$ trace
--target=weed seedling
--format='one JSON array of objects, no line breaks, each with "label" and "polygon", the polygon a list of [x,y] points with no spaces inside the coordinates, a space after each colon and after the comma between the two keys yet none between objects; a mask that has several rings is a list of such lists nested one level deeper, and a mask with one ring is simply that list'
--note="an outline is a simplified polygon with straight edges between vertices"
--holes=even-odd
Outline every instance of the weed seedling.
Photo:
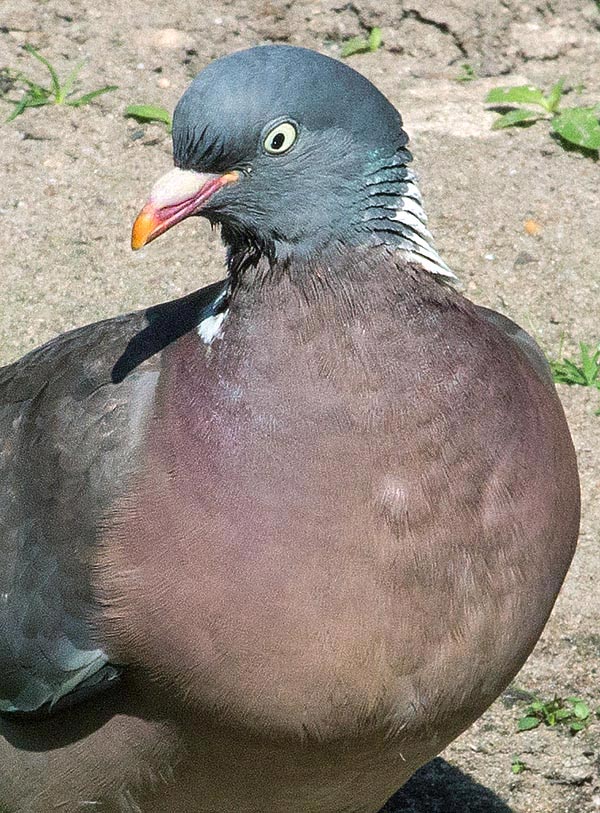
[{"label": "weed seedling", "polygon": [[[596,151],[600,150],[600,105],[588,107],[578,106],[560,109],[561,100],[564,94],[564,78],[561,78],[546,94],[537,86],[527,85],[492,89],[487,95],[485,102],[501,109],[508,107],[513,108],[502,113],[492,125],[492,129],[499,129],[514,126],[527,126],[541,120],[548,120],[552,129],[560,138],[563,144],[567,142],[583,149]],[[534,109],[522,105],[533,105]]]},{"label": "weed seedling", "polygon": [[124,112],[125,117],[130,117],[142,123],[163,122],[167,127],[169,133],[172,129],[172,120],[171,116],[167,110],[160,106],[149,104],[141,104],[137,105],[129,105]]},{"label": "weed seedling", "polygon": [[88,104],[100,95],[117,89],[116,85],[109,85],[76,97],[74,87],[78,76],[83,66],[83,62],[78,63],[62,84],[55,67],[31,45],[25,45],[24,49],[32,56],[45,66],[50,76],[51,83],[49,87],[44,87],[18,72],[11,74],[15,85],[24,85],[23,95],[19,101],[13,101],[14,109],[6,121],[11,121],[21,114],[29,107],[38,107],[52,104],[78,107]]},{"label": "weed seedling", "polygon": [[560,698],[556,697],[549,701],[536,700],[526,707],[523,715],[518,721],[518,731],[525,731],[535,729],[541,724],[551,727],[564,726],[568,728],[571,733],[575,734],[585,728],[590,723],[590,710],[586,703],[577,697]]},{"label": "weed seedling", "polygon": [[527,765],[516,755],[513,755],[511,762],[511,769],[512,773],[516,775],[520,774],[529,769]]},{"label": "weed seedling", "polygon": [[341,55],[343,59],[355,54],[373,52],[377,51],[382,46],[382,36],[380,28],[374,27],[370,32],[368,38],[357,36],[345,41],[342,46]]},{"label": "weed seedling", "polygon": [[475,70],[472,65],[468,63],[464,63],[460,66],[461,68],[461,73],[456,77],[456,81],[464,83],[472,81],[476,79],[477,77]]},{"label": "weed seedling", "polygon": [[[594,387],[600,391],[600,343],[595,350],[584,342],[580,342],[580,359],[579,363],[561,356],[558,360],[550,360],[550,365],[555,382],[572,386]],[[595,414],[600,415],[600,407]]]}]

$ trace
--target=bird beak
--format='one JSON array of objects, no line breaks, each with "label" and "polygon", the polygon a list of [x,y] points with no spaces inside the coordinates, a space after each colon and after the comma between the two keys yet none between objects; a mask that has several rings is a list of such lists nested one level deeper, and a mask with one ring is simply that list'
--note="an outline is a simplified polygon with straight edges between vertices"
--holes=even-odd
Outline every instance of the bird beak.
[{"label": "bird beak", "polygon": [[132,229],[131,246],[133,250],[137,250],[156,238],[176,224],[199,211],[210,197],[224,186],[239,180],[239,173],[234,171],[223,174],[200,173],[193,170],[185,170],[174,168],[159,179],[152,189],[149,200],[137,216]]}]

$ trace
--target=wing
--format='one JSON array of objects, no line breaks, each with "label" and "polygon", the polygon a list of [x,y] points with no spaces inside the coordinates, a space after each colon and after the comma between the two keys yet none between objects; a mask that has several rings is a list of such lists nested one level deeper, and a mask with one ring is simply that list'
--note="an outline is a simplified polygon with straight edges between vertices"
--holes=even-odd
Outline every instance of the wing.
[{"label": "wing", "polygon": [[97,323],[61,336],[0,371],[0,713],[37,713],[75,702],[115,682],[119,672],[93,634],[94,602],[90,585],[90,569],[102,522],[137,470],[153,406],[162,349],[208,316],[224,291],[224,283],[218,283],[184,298],[133,314]]},{"label": "wing", "polygon": [[476,310],[480,316],[499,330],[511,340],[527,358],[542,380],[554,388],[551,368],[544,354],[533,338],[523,329],[509,318],[493,310],[480,306],[475,306]]}]

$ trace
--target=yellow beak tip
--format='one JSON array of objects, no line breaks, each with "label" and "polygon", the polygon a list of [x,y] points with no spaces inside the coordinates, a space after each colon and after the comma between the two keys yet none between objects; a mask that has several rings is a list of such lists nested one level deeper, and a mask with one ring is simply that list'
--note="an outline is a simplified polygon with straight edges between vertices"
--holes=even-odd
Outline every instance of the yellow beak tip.
[{"label": "yellow beak tip", "polygon": [[131,243],[131,247],[134,251],[139,249],[146,245],[152,239],[157,228],[160,224],[160,220],[157,216],[155,208],[150,205],[146,205],[140,212],[135,221],[132,228]]}]

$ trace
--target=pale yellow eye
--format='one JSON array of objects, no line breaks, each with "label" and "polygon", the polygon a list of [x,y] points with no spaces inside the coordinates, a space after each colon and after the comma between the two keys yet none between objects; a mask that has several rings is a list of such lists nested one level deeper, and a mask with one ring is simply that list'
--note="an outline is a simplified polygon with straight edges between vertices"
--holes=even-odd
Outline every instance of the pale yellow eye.
[{"label": "pale yellow eye", "polygon": [[295,125],[290,122],[282,122],[269,131],[263,142],[264,149],[270,154],[277,155],[282,154],[289,150],[295,142],[297,137],[297,130]]}]

